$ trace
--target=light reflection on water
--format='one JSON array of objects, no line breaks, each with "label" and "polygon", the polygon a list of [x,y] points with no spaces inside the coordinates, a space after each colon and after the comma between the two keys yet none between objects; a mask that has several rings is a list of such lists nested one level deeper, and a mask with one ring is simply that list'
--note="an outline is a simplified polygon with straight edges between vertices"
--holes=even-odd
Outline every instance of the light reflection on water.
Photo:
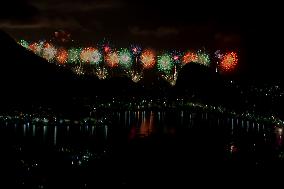
[{"label": "light reflection on water", "polygon": [[[251,142],[254,143],[259,143],[259,141],[266,143],[272,141],[275,136],[271,133],[272,127],[271,125],[264,125],[264,123],[258,123],[254,121],[247,120],[243,120],[239,118],[218,116],[208,113],[202,113],[186,111],[175,112],[145,111],[138,111],[132,112],[126,111],[124,112],[115,112],[112,117],[117,127],[121,127],[128,128],[128,135],[129,139],[133,139],[141,137],[148,137],[154,134],[167,134],[174,135],[178,133],[182,133],[185,131],[191,131],[198,132],[195,134],[202,136],[202,132],[206,134],[205,136],[208,137],[208,132],[212,132],[218,137],[223,137],[228,144],[234,143],[234,149],[238,144],[237,143],[243,143],[242,139],[247,137],[249,141],[258,140],[257,142]],[[267,141],[267,137],[269,137],[270,141]],[[236,152],[238,150],[232,150]],[[282,140],[282,138],[277,137]]]},{"label": "light reflection on water", "polygon": [[280,148],[283,146],[283,129],[281,128],[277,128],[275,129],[276,139],[276,145],[279,149]]},{"label": "light reflection on water", "polygon": [[[7,154],[11,154],[11,163],[24,162],[21,166],[28,167],[28,171],[45,166],[44,171],[51,169],[57,170],[61,166],[66,170],[74,169],[76,171],[71,174],[77,174],[78,168],[88,169],[94,175],[99,166],[95,163],[100,162],[104,159],[123,159],[124,164],[130,163],[145,162],[154,162],[152,159],[147,161],[147,152],[150,157],[160,157],[167,158],[164,155],[171,157],[173,162],[179,162],[183,158],[187,160],[191,158],[196,161],[195,157],[203,161],[211,159],[223,161],[248,161],[252,160],[257,165],[265,161],[275,160],[273,155],[274,153],[283,159],[283,130],[272,125],[267,125],[248,120],[243,120],[239,118],[220,116],[208,113],[185,111],[181,111],[177,112],[173,111],[166,112],[162,111],[124,111],[120,112],[107,112],[104,119],[96,124],[87,123],[77,124],[70,124],[42,125],[34,123],[6,122],[0,122],[0,135],[1,142],[7,150]],[[165,150],[159,155],[154,151]],[[187,156],[187,150],[193,153]],[[128,145],[133,143],[133,147]],[[111,173],[113,168],[109,168]],[[108,167],[107,163],[103,166]],[[114,167],[119,166],[115,163]],[[272,151],[273,154],[268,154]]]},{"label": "light reflection on water", "polygon": [[[10,134],[25,137],[36,137],[43,141],[50,142],[50,139],[55,146],[59,140],[61,140],[66,135],[78,135],[94,137],[100,135],[107,139],[110,133],[114,130],[113,127],[124,128],[126,133],[127,131],[130,138],[145,137],[151,136],[152,134],[159,133],[170,133],[181,132],[185,130],[198,128],[204,132],[211,130],[216,130],[220,129],[228,135],[226,136],[240,136],[252,133],[256,135],[262,136],[271,134],[272,126],[266,126],[262,123],[258,123],[250,120],[242,120],[238,118],[217,116],[206,113],[200,113],[187,111],[173,112],[147,111],[125,111],[123,112],[114,112],[108,115],[108,120],[110,123],[105,123],[105,125],[86,124],[68,125],[61,124],[55,125],[38,125],[35,123],[14,123],[14,129],[13,131],[8,128],[11,124],[6,122],[1,124],[2,131],[5,126],[7,131],[9,129]],[[275,133],[277,140],[282,140],[282,130],[278,129]]]}]

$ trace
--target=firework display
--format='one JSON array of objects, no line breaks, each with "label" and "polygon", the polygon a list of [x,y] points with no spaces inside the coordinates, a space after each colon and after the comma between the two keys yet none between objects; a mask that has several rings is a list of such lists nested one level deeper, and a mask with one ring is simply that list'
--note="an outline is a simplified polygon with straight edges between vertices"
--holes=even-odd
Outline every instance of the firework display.
[{"label": "firework display", "polygon": [[84,48],[81,52],[80,57],[82,61],[82,62],[86,63],[90,63],[90,62],[92,58],[93,48],[87,47],[88,48]]},{"label": "firework display", "polygon": [[86,63],[95,64],[99,64],[102,60],[102,55],[99,51],[99,50],[92,47],[87,47],[89,48],[84,48],[81,53],[80,56],[80,57],[82,61],[82,62]]},{"label": "firework display", "polygon": [[201,51],[200,49],[197,54],[198,59],[197,62],[197,63],[201,64],[205,66],[210,66],[210,58],[209,54],[206,53]]},{"label": "firework display", "polygon": [[62,48],[57,51],[56,59],[58,63],[63,64],[67,63],[68,57],[68,52],[64,49]]},{"label": "firework display", "polygon": [[108,45],[105,45],[103,48],[103,49],[105,53],[109,53],[111,49],[110,48]]},{"label": "firework display", "polygon": [[76,66],[72,69],[74,72],[75,73],[78,75],[84,75],[84,71],[82,67],[80,66]]},{"label": "firework display", "polygon": [[148,69],[153,68],[155,65],[156,60],[155,59],[155,55],[153,51],[149,49],[147,49],[143,51],[141,55],[140,60],[142,62],[143,68]]},{"label": "firework display", "polygon": [[222,56],[221,61],[219,65],[219,67],[222,73],[223,72],[229,72],[234,70],[238,63],[238,58],[237,53],[233,52],[228,52],[226,53]]},{"label": "firework display", "polygon": [[137,45],[131,45],[131,50],[133,55],[136,56],[140,54],[141,52],[141,47]]},{"label": "firework display", "polygon": [[161,74],[161,77],[166,81],[172,86],[173,86],[175,85],[177,80],[178,74],[176,67],[175,65],[174,70],[172,74],[167,73],[169,74]]},{"label": "firework display", "polygon": [[159,71],[164,72],[166,73],[171,71],[173,67],[173,62],[172,57],[168,54],[164,54],[160,56],[158,56],[157,65],[157,67]]},{"label": "firework display", "polygon": [[127,74],[131,79],[132,81],[136,83],[140,81],[143,77],[142,73],[140,72],[135,71],[133,70],[129,70],[131,71],[127,72]]},{"label": "firework display", "polygon": [[102,60],[102,55],[99,51],[98,49],[94,49],[92,53],[92,55],[90,61],[91,64],[99,64]]},{"label": "firework display", "polygon": [[115,51],[113,52],[108,53],[106,57],[106,61],[111,68],[113,68],[117,66],[118,66],[119,61],[119,57],[117,53]]},{"label": "firework display", "polygon": [[126,49],[123,49],[119,51],[119,62],[121,66],[127,69],[131,67],[132,61],[132,57],[130,51]]},{"label": "firework display", "polygon": [[183,64],[187,64],[193,62],[198,62],[198,57],[196,53],[192,52],[189,52],[185,53],[185,54],[182,58],[182,62]]},{"label": "firework display", "polygon": [[42,55],[47,61],[52,62],[55,57],[56,53],[57,53],[57,49],[51,44],[50,43],[46,43],[44,46]]},{"label": "firework display", "polygon": [[95,71],[95,75],[101,80],[106,79],[108,75],[108,72],[106,68],[97,68]]},{"label": "firework display", "polygon": [[37,43],[35,42],[29,45],[26,43],[22,44],[28,47],[25,48],[27,48],[36,54],[40,56],[41,56],[41,55],[43,48],[43,43],[41,42],[42,43]]},{"label": "firework display", "polygon": [[214,54],[216,58],[221,59],[223,55],[222,55],[220,50],[217,50],[217,52],[216,50]]},{"label": "firework display", "polygon": [[[43,41],[33,42],[29,42],[23,39],[18,41],[18,44],[38,55],[44,58],[49,62],[60,65],[65,64],[69,64],[74,72],[79,75],[82,75],[89,71],[84,66],[84,64],[92,65],[93,74],[100,79],[105,79],[109,76],[111,77],[113,73],[111,69],[118,67],[134,82],[140,81],[143,77],[145,70],[153,69],[157,69],[161,77],[172,85],[176,85],[175,84],[179,70],[185,65],[193,62],[208,67],[212,67],[217,73],[220,69],[220,73],[231,73],[236,69],[238,62],[238,56],[236,52],[228,52],[224,53],[220,50],[215,51],[212,56],[203,50],[181,52],[176,50],[170,51],[173,53],[157,53],[157,55],[153,49],[144,49],[137,45],[132,45],[128,48],[122,48],[117,51],[106,43],[97,47],[71,47],[67,49],[60,46],[58,47],[50,42]],[[211,65],[212,60],[217,61]]]},{"label": "firework display", "polygon": [[25,40],[21,39],[23,40],[21,40],[17,43],[19,44],[25,48],[28,49],[29,47],[29,43]]},{"label": "firework display", "polygon": [[173,57],[173,61],[176,62],[178,62],[180,57],[178,55],[174,55]]},{"label": "firework display", "polygon": [[68,62],[71,63],[79,63],[80,61],[80,57],[81,49],[77,48],[72,48],[68,50]]}]

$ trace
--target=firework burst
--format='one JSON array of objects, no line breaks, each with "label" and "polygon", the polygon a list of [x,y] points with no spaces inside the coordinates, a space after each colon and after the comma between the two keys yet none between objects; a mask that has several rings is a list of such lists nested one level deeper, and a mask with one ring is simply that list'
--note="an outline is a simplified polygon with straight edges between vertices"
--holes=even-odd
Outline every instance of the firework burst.
[{"label": "firework burst", "polygon": [[80,55],[81,60],[86,63],[95,64],[99,64],[102,60],[102,55],[99,51],[99,50],[92,47],[90,47],[83,49],[83,50]]},{"label": "firework burst", "polygon": [[160,56],[158,56],[157,67],[159,71],[164,72],[166,73],[171,71],[173,67],[173,62],[171,56],[168,54],[164,54]]},{"label": "firework burst", "polygon": [[98,49],[94,49],[92,53],[92,57],[90,63],[93,64],[99,64],[102,60],[102,55]]},{"label": "firework burst", "polygon": [[227,52],[229,53],[225,53],[222,57],[221,61],[219,65],[220,70],[223,72],[229,72],[233,71],[236,67],[238,63],[238,58],[237,53],[233,52]]},{"label": "firework burst", "polygon": [[140,81],[143,77],[142,73],[141,72],[133,71],[135,70],[131,70],[127,72],[128,76],[130,77],[132,81],[136,83]]},{"label": "firework burst", "polygon": [[114,51],[115,52],[111,52],[106,55],[106,61],[110,67],[113,67],[111,68],[118,66],[119,62],[119,58],[118,54]]},{"label": "firework burst", "polygon": [[214,56],[215,54],[215,58],[221,59],[223,55],[221,54],[220,50],[216,50],[218,51],[215,51]]},{"label": "firework burst", "polygon": [[43,56],[42,54],[43,58],[44,58],[50,62],[53,61],[54,57],[55,58],[57,51],[57,50],[52,44],[48,43],[47,43],[45,44],[44,45],[43,52]]},{"label": "firework burst", "polygon": [[134,56],[138,56],[141,52],[141,47],[137,45],[131,45],[131,49],[132,53]]},{"label": "firework burst", "polygon": [[197,60],[198,63],[203,65],[206,66],[210,66],[210,58],[209,54],[206,53],[199,50],[197,54],[198,58],[198,62]]},{"label": "firework burst", "polygon": [[92,59],[92,54],[93,48],[89,47],[85,48],[84,48],[81,53],[80,56],[81,61],[86,63],[90,63],[91,57]]},{"label": "firework burst", "polygon": [[78,75],[84,75],[85,74],[83,68],[81,66],[77,66],[73,68],[74,73]]},{"label": "firework burst", "polygon": [[25,40],[21,39],[23,40],[21,40],[17,43],[19,44],[23,47],[27,49],[29,49],[29,43]]},{"label": "firework burst", "polygon": [[78,63],[80,62],[80,58],[81,50],[80,48],[72,48],[68,50],[68,62],[71,63]]},{"label": "firework burst", "polygon": [[120,65],[127,69],[129,69],[131,67],[132,61],[132,57],[130,52],[128,51],[130,50],[124,49],[123,49],[119,51],[119,61]]},{"label": "firework burst", "polygon": [[197,62],[198,60],[198,55],[196,53],[192,52],[189,52],[185,53],[185,54],[182,58],[182,62],[183,64],[187,64],[191,62]]},{"label": "firework burst", "polygon": [[152,50],[148,49],[147,49],[143,51],[140,57],[140,60],[142,64],[144,69],[149,69],[154,67],[155,65],[155,54]]},{"label": "firework burst", "polygon": [[65,64],[67,62],[68,58],[68,53],[65,49],[61,48],[57,51],[57,53],[56,58],[57,62],[61,64]]},{"label": "firework burst", "polygon": [[43,43],[37,43],[35,42],[33,43],[28,46],[28,50],[29,49],[34,53],[40,56],[41,56],[41,54],[43,50]]},{"label": "firework burst", "polygon": [[97,68],[95,71],[95,75],[101,80],[106,79],[108,75],[108,72],[106,68]]},{"label": "firework burst", "polygon": [[175,65],[174,72],[172,74],[168,73],[164,74],[161,74],[161,77],[166,81],[172,86],[173,86],[175,85],[177,80],[178,74],[178,73]]}]

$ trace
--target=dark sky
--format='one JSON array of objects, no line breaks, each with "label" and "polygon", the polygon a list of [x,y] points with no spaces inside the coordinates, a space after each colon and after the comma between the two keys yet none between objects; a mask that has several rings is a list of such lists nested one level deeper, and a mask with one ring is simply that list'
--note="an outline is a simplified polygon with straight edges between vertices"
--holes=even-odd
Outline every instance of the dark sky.
[{"label": "dark sky", "polygon": [[211,2],[199,0],[192,1],[176,0],[167,2],[163,1],[143,0],[139,1],[123,0],[71,0],[50,0],[46,1],[36,0],[9,0],[9,3],[2,4],[0,10],[0,27],[16,38],[21,38],[32,40],[50,37],[54,31],[62,29],[71,33],[74,40],[79,41],[83,44],[86,43],[99,42],[105,37],[109,39],[117,46],[125,46],[134,43],[138,43],[146,47],[153,47],[159,49],[166,49],[205,48],[212,51],[219,49],[235,49],[240,51],[244,69],[250,73],[263,77],[266,72],[269,77],[276,75],[278,78],[281,74],[279,69],[283,62],[281,53],[283,49],[283,25],[281,5],[265,2],[251,3],[238,1],[220,2],[215,1]]}]

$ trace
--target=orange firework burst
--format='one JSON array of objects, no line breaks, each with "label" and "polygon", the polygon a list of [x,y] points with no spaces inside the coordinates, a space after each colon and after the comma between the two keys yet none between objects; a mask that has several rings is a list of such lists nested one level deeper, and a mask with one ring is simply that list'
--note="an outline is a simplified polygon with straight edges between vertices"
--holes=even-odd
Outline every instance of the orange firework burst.
[{"label": "orange firework burst", "polygon": [[234,70],[238,63],[238,58],[237,53],[233,52],[229,52],[225,54],[224,55],[221,60],[221,63],[219,65],[221,71],[224,72],[229,72]]},{"label": "orange firework burst", "polygon": [[148,49],[147,49],[143,51],[141,55],[140,59],[142,63],[144,68],[147,69],[154,67],[156,61],[155,60],[155,54],[152,50]]},{"label": "orange firework burst", "polygon": [[191,52],[187,52],[183,57],[182,59],[182,63],[185,64],[192,62],[197,62],[198,60],[198,55],[195,53]]},{"label": "orange firework burst", "polygon": [[62,48],[58,50],[56,58],[58,62],[58,63],[63,64],[65,64],[67,62],[68,56],[68,52],[64,49]]},{"label": "orange firework burst", "polygon": [[110,67],[114,67],[118,66],[119,61],[119,57],[117,53],[115,52],[111,52],[109,53],[108,53],[106,57],[106,61]]}]

